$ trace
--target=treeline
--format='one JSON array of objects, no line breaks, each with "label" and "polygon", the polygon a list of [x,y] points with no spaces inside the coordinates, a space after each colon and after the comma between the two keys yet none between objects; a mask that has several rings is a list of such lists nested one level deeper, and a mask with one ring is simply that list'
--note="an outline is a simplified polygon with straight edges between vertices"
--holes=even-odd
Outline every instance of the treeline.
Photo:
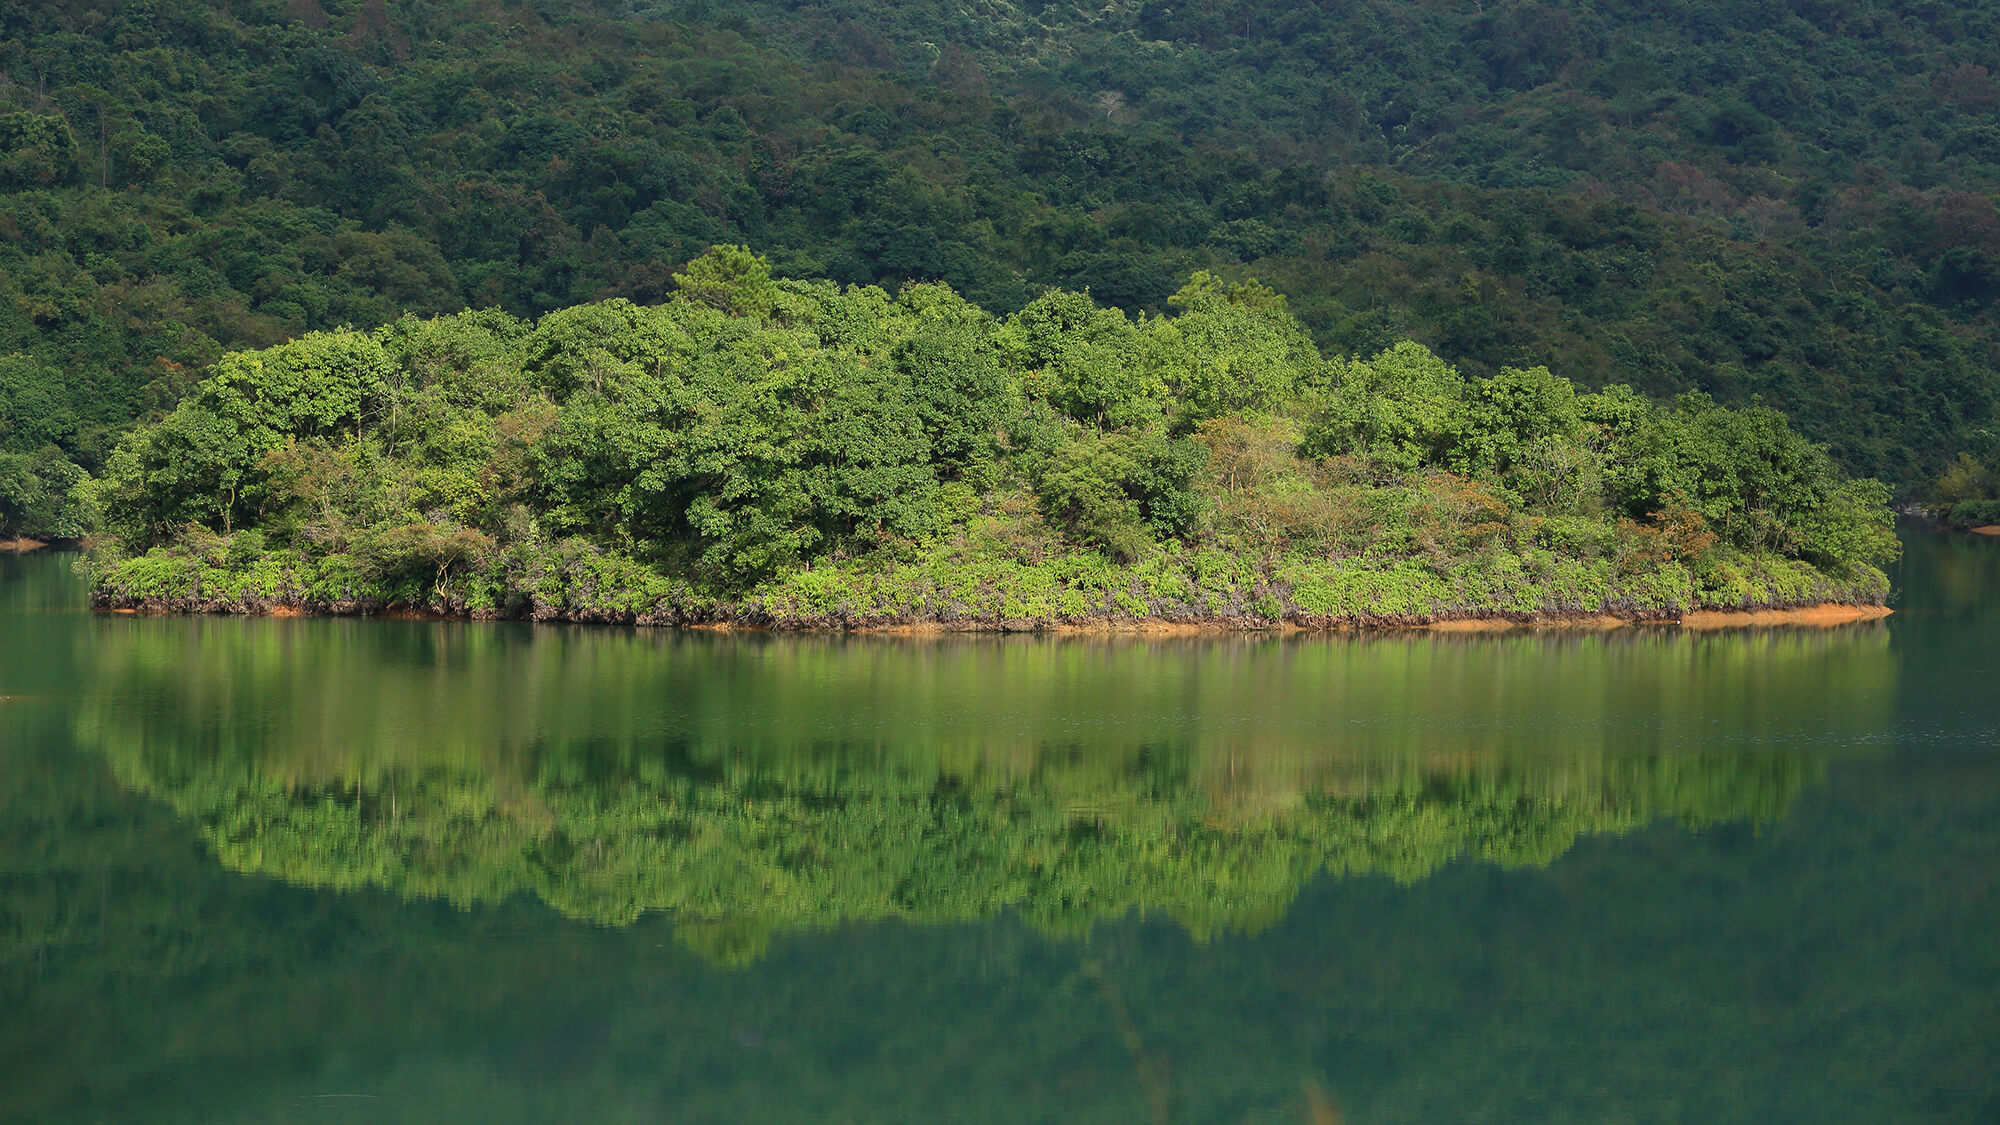
[{"label": "treeline", "polygon": [[1265,13],[1234,5],[1041,6],[970,14],[927,5],[540,6],[480,0],[15,5],[0,19],[0,520],[50,536],[78,528],[59,500],[79,470],[96,473],[131,420],[162,415],[224,352],[339,327],[492,305],[522,318],[610,296],[662,300],[674,269],[714,242],[756,245],[784,276],[876,284],[941,280],[990,313],[1012,313],[1049,287],[1083,290],[1130,313],[1154,311],[1196,270],[1278,282],[1323,350],[1368,355],[1411,337],[1485,376],[1558,358],[1585,387],[1625,382],[1659,398],[1698,389],[1731,406],[1762,395],[1845,465],[1915,491],[1994,418],[2000,218],[1995,217],[1991,5],[1901,11],[1715,3],[1644,13],[1606,2],[1518,6],[1370,5]]},{"label": "treeline", "polygon": [[885,290],[773,278],[762,258],[720,247],[677,275],[674,299],[653,307],[613,299],[525,321],[489,311],[316,335],[263,351],[231,353],[165,419],[132,432],[77,494],[118,541],[97,577],[105,601],[203,608],[410,606],[447,612],[577,619],[853,624],[883,621],[1040,622],[1106,617],[1401,620],[1472,614],[1575,612],[1672,616],[1685,608],[1881,598],[1896,545],[1880,483],[1845,479],[1826,454],[1766,408],[1726,409],[1697,394],[1662,408],[1622,386],[1587,394],[1540,366],[1472,379],[1411,342],[1365,360],[1325,359],[1274,291],[1201,274],[1168,300],[1174,315],[1130,317],[1078,293],[1050,292],[1003,320],[934,283]]}]

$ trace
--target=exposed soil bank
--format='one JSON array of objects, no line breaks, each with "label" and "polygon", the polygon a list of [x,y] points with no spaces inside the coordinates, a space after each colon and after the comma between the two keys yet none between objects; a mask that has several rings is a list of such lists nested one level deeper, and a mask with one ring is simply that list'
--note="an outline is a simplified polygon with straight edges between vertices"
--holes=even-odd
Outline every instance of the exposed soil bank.
[{"label": "exposed soil bank", "polygon": [[2000,524],[1995,524],[1970,528],[1971,533],[1990,536],[2000,536]]},{"label": "exposed soil bank", "polygon": [[25,552],[41,549],[47,545],[43,542],[25,538],[15,538],[13,539],[0,539],[0,551]]},{"label": "exposed soil bank", "polygon": [[1815,606],[1780,609],[1732,610],[1703,610],[1684,614],[1680,623],[1684,628],[1705,630],[1760,626],[1799,625],[1810,626],[1833,626],[1880,619],[1894,612],[1885,606],[1828,604]]},{"label": "exposed soil bank", "polygon": [[[1353,617],[1318,617],[1294,613],[1281,620],[1249,615],[1184,619],[1105,616],[1074,620],[964,618],[952,620],[777,619],[762,615],[706,620],[680,620],[648,616],[620,619],[537,613],[532,619],[548,622],[661,626],[717,632],[832,632],[907,637],[970,633],[1035,633],[1060,636],[1182,637],[1216,633],[1342,631],[1418,629],[1442,633],[1496,633],[1523,630],[1602,630],[1638,626],[1672,626],[1701,630],[1779,626],[1829,627],[1878,620],[1894,612],[1883,605],[1828,602],[1808,605],[1734,609],[1699,609],[1677,615],[1568,612],[1529,614],[1364,615]],[[309,616],[370,616],[409,620],[497,620],[489,613],[449,613],[364,602],[343,602],[320,605],[254,600],[127,598],[96,593],[91,597],[94,609],[115,614],[242,615],[294,618]]]},{"label": "exposed soil bank", "polygon": [[1448,633],[1482,633],[1511,631],[1521,629],[1601,629],[1618,628],[1638,624],[1675,624],[1671,618],[1627,618],[1609,614],[1582,614],[1573,616],[1552,615],[1519,621],[1505,618],[1465,618],[1436,621],[1424,627],[1432,631]]}]

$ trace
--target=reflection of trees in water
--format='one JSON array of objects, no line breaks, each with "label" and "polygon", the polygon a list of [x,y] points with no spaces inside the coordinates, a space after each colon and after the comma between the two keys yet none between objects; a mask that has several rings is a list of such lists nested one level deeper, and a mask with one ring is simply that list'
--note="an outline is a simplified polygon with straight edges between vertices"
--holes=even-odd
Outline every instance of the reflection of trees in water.
[{"label": "reflection of trees in water", "polygon": [[[472,673],[526,658],[430,632],[404,649],[384,623],[115,621],[90,625],[79,705],[21,704],[0,746],[0,995],[0,1061],[0,1119],[70,1120],[282,1118],[297,1091],[371,1090],[375,1120],[1144,1120],[1148,1095],[1093,966],[1111,981],[1180,1120],[1299,1120],[1302,1075],[1319,1075],[1351,1120],[1975,1120],[1993,1086],[1994,899],[1979,860],[1995,853],[1994,779],[1983,755],[1840,764],[1835,785],[1818,787],[1814,753],[1879,738],[1883,692],[1895,677],[1880,629],[1699,639],[1391,641],[1382,646],[1208,645],[1206,663],[1159,645],[1086,661],[1044,681],[989,664],[964,675],[1049,716],[1064,707],[1057,685],[1095,697],[1109,729],[1196,689],[1207,727],[1176,739],[1161,717],[1147,755],[1023,737],[995,708],[953,726],[876,723],[882,737],[815,746],[674,727],[657,685],[694,664],[737,679],[731,706],[766,690],[732,652],[753,652],[793,683],[864,680],[836,658],[801,664],[783,643],[701,647],[698,661],[649,664],[608,630],[542,666],[584,670],[557,683],[509,674],[511,740],[496,742]],[[555,829],[548,792],[616,789],[633,772],[722,789],[744,778],[820,794],[844,771],[994,792],[1030,786],[1077,797],[1078,811],[1130,817],[1179,792],[1219,835],[1372,794],[1503,782],[1569,803],[1643,787],[1646,760],[1666,774],[1705,738],[1720,748],[1679,776],[1716,810],[1758,760],[1799,776],[1770,786],[1773,816],[1797,786],[1816,787],[1766,830],[1654,831],[1577,847],[1562,864],[1505,875],[1460,863],[1406,888],[1378,879],[1312,887],[1260,938],[1193,948],[1171,926],[1104,924],[1087,943],[1049,942],[1009,919],[964,928],[848,927],[781,944],[749,971],[714,973],[670,947],[675,940],[739,961],[771,936],[766,914],[575,926],[526,897],[470,911],[382,893],[318,894],[228,873],[160,803],[119,791],[100,762],[185,808],[240,783],[360,801],[364,824],[410,819],[408,777],[458,778],[497,820]],[[1299,689],[1326,681],[1398,721],[1338,726]],[[1534,738],[1505,742],[1470,720],[1509,701]],[[877,654],[892,675],[930,706],[919,668]],[[1253,709],[1280,706],[1311,721],[1256,726]],[[590,719],[620,698],[616,668],[639,669],[618,714]],[[1644,723],[1589,723],[1618,706],[1643,710]],[[1800,741],[1772,717],[1787,713],[1825,735]],[[1431,699],[1429,731],[1397,725]],[[1932,709],[1951,692],[1906,682]],[[1953,649],[1963,680],[1988,667]],[[1172,691],[1130,682],[1152,666]],[[68,752],[75,732],[97,756]]]},{"label": "reflection of trees in water", "polygon": [[1620,831],[1664,816],[1699,822],[1774,818],[1821,767],[1803,757],[1741,753],[1614,759],[1595,764],[1592,778],[1504,764],[1411,776],[1363,794],[1304,787],[1280,810],[1247,817],[1191,783],[1180,754],[1164,753],[1079,767],[1075,756],[1009,781],[859,766],[800,774],[744,763],[716,775],[641,768],[584,782],[549,760],[533,782],[505,786],[477,769],[390,769],[361,786],[274,780],[237,761],[182,768],[119,759],[117,772],[194,819],[226,865],[320,887],[378,886],[470,904],[530,891],[571,917],[618,925],[655,910],[680,920],[682,939],[726,961],[755,955],[776,931],[886,918],[948,923],[985,918],[1012,907],[1046,930],[1071,931],[1134,908],[1170,912],[1199,934],[1275,922],[1306,880],[1321,870],[1415,879],[1460,856],[1513,865],[1548,863],[1583,833]]},{"label": "reflection of trees in water", "polygon": [[1931,534],[1905,537],[1905,555],[1898,565],[1896,580],[1903,593],[1901,600],[1909,611],[1953,620],[1970,621],[1994,615],[1994,591],[2000,588],[2000,539],[1968,534]]},{"label": "reflection of trees in water", "polygon": [[1820,765],[1770,748],[1801,720],[1818,732],[1875,723],[1888,671],[1882,630],[1702,637],[1247,639],[1170,643],[845,641],[345,622],[168,620],[101,622],[94,684],[77,729],[127,783],[163,798],[198,826],[226,865],[314,886],[373,886],[471,904],[531,892],[568,916],[611,924],[662,911],[679,921],[683,939],[729,961],[754,956],[774,932],[876,918],[956,922],[1016,909],[1042,929],[1072,932],[1133,909],[1172,913],[1198,934],[1267,925],[1320,870],[1416,879],[1461,856],[1511,865],[1547,863],[1585,833],[1616,832],[1666,816],[1694,822],[1774,819]]},{"label": "reflection of trees in water", "polygon": [[[1820,788],[1751,847],[1749,830],[1639,833],[1615,845],[1587,845],[1555,868],[1504,875],[1459,865],[1406,888],[1375,879],[1307,890],[1288,921],[1259,937],[1195,949],[1167,926],[1102,925],[1088,943],[1048,942],[1010,920],[946,930],[889,925],[835,929],[781,945],[749,971],[713,973],[677,954],[658,919],[618,928],[570,925],[527,901],[463,912],[377,893],[318,895],[224,873],[152,802],[116,792],[84,756],[49,753],[43,777],[14,768],[0,775],[0,837],[39,874],[7,882],[9,911],[47,891],[51,907],[82,905],[72,946],[14,966],[27,990],[6,993],[0,1057],[32,1081],[0,1084],[0,1119],[155,1121],[202,1110],[209,1120],[280,1119],[298,1090],[368,1090],[370,1120],[779,1120],[1140,1121],[1156,1099],[1126,1036],[1132,1030],[1178,1121],[1300,1120],[1301,1076],[1318,1076],[1353,1121],[1774,1119],[1971,1120],[1993,1060],[1991,897],[1946,881],[1995,845],[1991,770],[1926,786],[1949,797],[1919,802],[1905,767],[1847,762],[1849,784]],[[712,956],[763,934],[722,918],[693,943]],[[112,927],[96,921],[106,862]]]}]

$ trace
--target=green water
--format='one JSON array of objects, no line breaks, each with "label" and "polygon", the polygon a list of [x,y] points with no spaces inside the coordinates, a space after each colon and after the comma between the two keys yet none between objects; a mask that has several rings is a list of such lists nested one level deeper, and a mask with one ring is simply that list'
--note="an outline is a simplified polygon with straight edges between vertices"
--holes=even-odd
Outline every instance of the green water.
[{"label": "green water", "polygon": [[1351,1122],[2000,1121],[2000,543],[1911,532],[1889,622],[1822,631],[1100,640],[803,638],[393,621],[94,617],[63,556],[0,557],[0,1119],[11,1121]]}]

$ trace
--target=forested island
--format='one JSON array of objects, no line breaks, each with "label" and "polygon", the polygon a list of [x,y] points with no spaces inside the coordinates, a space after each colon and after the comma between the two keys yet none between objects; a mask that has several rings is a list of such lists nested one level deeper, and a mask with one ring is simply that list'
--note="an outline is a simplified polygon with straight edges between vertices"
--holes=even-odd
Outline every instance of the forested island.
[{"label": "forested island", "polygon": [[[9,1120],[785,1120],[1118,1121],[1984,1120],[2000,1109],[2000,899],[1990,683],[1998,539],[1917,532],[1903,514],[2000,535],[2000,0],[979,0],[50,0],[0,5],[0,857],[0,1117]],[[1895,598],[1898,627],[1736,628],[1879,619]]]},{"label": "forested island", "polygon": [[1728,409],[1694,394],[1661,408],[1623,386],[1585,394],[1543,366],[1474,379],[1407,341],[1364,360],[1325,358],[1271,289],[1199,274],[1170,299],[1171,315],[1134,317],[1058,290],[998,319],[936,283],[884,289],[772,278],[764,259],[720,246],[676,275],[674,297],[653,307],[618,299],[555,312],[529,323],[494,310],[314,335],[269,349],[228,354],[172,413],[123,439],[85,495],[115,540],[94,566],[95,600],[105,607],[218,611],[407,612],[551,620],[798,627],[912,625],[1010,629],[1096,622],[1404,624],[1446,619],[1608,615],[1670,620],[1691,609],[1881,602],[1896,546],[1882,484],[1849,479],[1770,408]]}]

